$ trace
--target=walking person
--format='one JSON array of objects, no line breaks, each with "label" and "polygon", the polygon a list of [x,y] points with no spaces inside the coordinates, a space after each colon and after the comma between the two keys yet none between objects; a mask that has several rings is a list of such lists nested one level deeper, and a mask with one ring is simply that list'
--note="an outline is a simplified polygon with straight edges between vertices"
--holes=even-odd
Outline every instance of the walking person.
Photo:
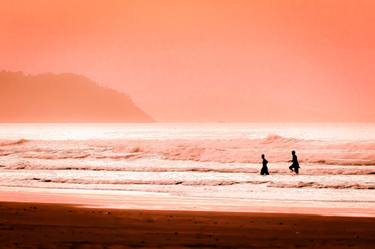
[{"label": "walking person", "polygon": [[299,168],[300,168],[298,160],[296,154],[296,153],[294,150],[290,153],[292,153],[292,165],[289,166],[289,168],[291,171],[297,173],[295,174],[299,174]]},{"label": "walking person", "polygon": [[262,161],[262,166],[260,174],[263,175],[269,175],[268,167],[267,166],[268,162],[265,158],[265,155],[263,154],[261,155]]}]

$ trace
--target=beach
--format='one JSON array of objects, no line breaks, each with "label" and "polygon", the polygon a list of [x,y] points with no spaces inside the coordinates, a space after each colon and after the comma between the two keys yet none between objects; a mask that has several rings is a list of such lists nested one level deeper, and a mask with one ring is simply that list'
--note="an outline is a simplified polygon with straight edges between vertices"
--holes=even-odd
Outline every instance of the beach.
[{"label": "beach", "polygon": [[[375,244],[375,125],[303,124],[291,125],[257,124],[26,124],[2,124],[0,128],[0,248],[374,248]],[[299,176],[291,173],[288,168],[292,150],[296,150],[301,167]],[[270,176],[260,176],[261,154],[265,154],[269,164]]]},{"label": "beach", "polygon": [[64,204],[49,204],[0,202],[1,225],[0,248],[7,248],[373,248],[375,244],[375,218],[345,217],[327,217],[312,215],[273,213],[215,212],[193,211],[144,210],[138,209],[129,210],[88,208]]},{"label": "beach", "polygon": [[199,248],[248,249],[375,249],[375,0],[278,0],[120,0],[98,1],[86,0],[52,1],[45,0],[13,1],[0,1],[0,249],[119,249],[123,248],[156,249]]}]

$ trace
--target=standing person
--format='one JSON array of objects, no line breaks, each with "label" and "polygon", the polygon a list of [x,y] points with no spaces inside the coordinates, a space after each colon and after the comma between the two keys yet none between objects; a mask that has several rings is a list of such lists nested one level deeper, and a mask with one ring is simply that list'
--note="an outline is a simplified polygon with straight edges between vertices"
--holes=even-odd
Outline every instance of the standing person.
[{"label": "standing person", "polygon": [[268,167],[267,166],[268,162],[265,158],[265,156],[263,153],[261,156],[262,160],[262,164],[261,173],[259,174],[264,175],[269,175]]},{"label": "standing person", "polygon": [[292,164],[289,168],[293,173],[293,171],[297,174],[299,174],[299,168],[300,168],[298,160],[296,154],[296,153],[293,149],[292,154]]}]

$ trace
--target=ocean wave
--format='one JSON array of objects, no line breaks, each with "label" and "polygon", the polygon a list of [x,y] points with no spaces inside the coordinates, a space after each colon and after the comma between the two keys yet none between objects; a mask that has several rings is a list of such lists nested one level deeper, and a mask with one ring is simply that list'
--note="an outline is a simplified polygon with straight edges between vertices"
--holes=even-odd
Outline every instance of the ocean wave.
[{"label": "ocean wave", "polygon": [[345,142],[310,140],[284,137],[277,135],[271,135],[260,139],[213,139],[199,140],[195,139],[173,140],[116,140],[50,141],[22,140],[1,142],[0,156],[15,156],[26,159],[44,159],[48,160],[75,159],[79,160],[86,159],[127,160],[133,160],[151,157],[169,160],[227,163],[260,163],[260,154],[265,154],[271,163],[287,162],[291,159],[290,150],[296,150],[301,163],[310,163],[330,165],[347,165],[370,166],[375,165],[375,141],[367,141]]},{"label": "ocean wave", "polygon": [[0,146],[11,146],[24,144],[28,142],[30,140],[24,139],[20,139],[16,140],[0,140]]},{"label": "ocean wave", "polygon": [[81,179],[77,179],[71,178],[67,179],[63,178],[32,178],[26,180],[32,180],[47,183],[60,183],[83,184],[100,184],[107,185],[105,184],[118,185],[174,185],[197,186],[226,186],[240,184],[264,184],[270,182],[266,180],[264,181],[245,181],[223,180],[172,180],[168,179],[160,180],[149,180],[135,179],[113,180],[103,180]]},{"label": "ocean wave", "polygon": [[[1,165],[5,170],[59,170],[96,171],[130,172],[194,172],[207,173],[211,172],[216,173],[236,173],[255,174],[259,174],[260,170],[258,165],[254,165],[242,166],[243,167],[229,165],[227,166],[223,165],[219,167],[217,165],[207,166],[202,165],[192,166],[152,166],[130,165],[118,165],[114,166],[102,165],[75,165],[69,164],[69,165],[33,164],[29,162],[16,162],[18,163]],[[375,167],[369,167],[339,168],[315,167],[311,165],[303,168],[303,175],[368,175],[375,174]],[[269,166],[269,170],[271,174],[291,174],[289,169],[286,164],[285,167],[279,165],[276,167]]]},{"label": "ocean wave", "polygon": [[267,187],[282,188],[304,188],[327,189],[325,188],[332,189],[366,189],[371,190],[375,189],[375,183],[360,183],[362,184],[348,182],[342,183],[332,183],[332,184],[316,182],[296,182],[298,183],[290,182],[286,183],[274,182],[270,182]]},{"label": "ocean wave", "polygon": [[297,182],[277,182],[270,180],[245,180],[241,181],[229,180],[172,180],[168,179],[162,180],[149,180],[135,179],[113,180],[103,180],[81,179],[76,179],[72,178],[68,179],[62,178],[31,178],[30,180],[46,183],[53,183],[93,185],[172,185],[195,186],[226,186],[242,184],[246,184],[259,185],[263,184],[267,187],[276,188],[302,188],[325,189],[360,189],[375,190],[375,183],[353,183],[349,182],[331,183],[325,183],[309,181],[305,182],[301,181]]}]

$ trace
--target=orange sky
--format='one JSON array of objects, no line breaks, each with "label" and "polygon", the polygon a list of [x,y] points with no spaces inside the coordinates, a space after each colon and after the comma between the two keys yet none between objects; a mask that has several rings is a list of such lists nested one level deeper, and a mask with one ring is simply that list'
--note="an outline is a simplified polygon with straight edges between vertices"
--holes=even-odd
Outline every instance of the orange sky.
[{"label": "orange sky", "polygon": [[304,1],[300,0],[259,1],[243,0],[110,0],[103,1],[84,0],[0,0],[0,69],[23,71],[31,73],[56,72],[71,72],[85,75],[100,83],[127,92],[139,106],[159,121],[375,121],[375,1],[341,0]]}]

